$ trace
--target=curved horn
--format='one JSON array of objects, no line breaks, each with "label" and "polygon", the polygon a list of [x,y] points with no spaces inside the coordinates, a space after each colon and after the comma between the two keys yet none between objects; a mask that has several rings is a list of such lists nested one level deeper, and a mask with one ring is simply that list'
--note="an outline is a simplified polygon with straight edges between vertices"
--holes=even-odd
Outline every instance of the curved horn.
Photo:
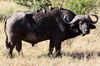
[{"label": "curved horn", "polygon": [[77,17],[76,15],[70,23],[71,24],[75,22],[79,19],[81,18],[79,16],[81,15],[77,15]]},{"label": "curved horn", "polygon": [[83,18],[83,15],[77,15],[73,18],[71,22],[65,22],[69,20],[68,17],[69,14],[68,14],[64,16],[63,19],[64,23],[69,24],[71,24],[75,22],[79,19]]},{"label": "curved horn", "polygon": [[65,21],[68,21],[66,19],[68,15],[64,15],[63,19],[64,23],[69,24]]},{"label": "curved horn", "polygon": [[96,24],[98,21],[98,16],[96,15],[91,14],[93,15],[91,16],[93,16],[97,19],[94,21],[92,19],[91,23],[93,24]]},{"label": "curved horn", "polygon": [[[64,23],[71,24],[77,21],[77,20],[81,20],[79,19],[85,18],[86,15],[77,15],[73,18],[71,22],[66,22],[68,19],[68,15],[65,15],[63,19]],[[66,19],[67,19],[67,20],[66,21]]]},{"label": "curved horn", "polygon": [[71,24],[77,21],[78,20],[79,20],[85,17],[85,15],[76,15],[73,19],[69,24]]}]

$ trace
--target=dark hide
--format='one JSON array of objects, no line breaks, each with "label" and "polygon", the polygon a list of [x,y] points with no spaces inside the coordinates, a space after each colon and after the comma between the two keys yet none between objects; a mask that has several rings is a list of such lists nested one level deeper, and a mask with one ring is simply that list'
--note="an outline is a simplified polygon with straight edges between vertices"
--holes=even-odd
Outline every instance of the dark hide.
[{"label": "dark hide", "polygon": [[[6,41],[6,45],[9,50],[10,48],[9,52],[9,55],[7,56],[12,57],[12,52],[14,47],[16,46],[16,49],[18,52],[20,54],[22,46],[22,40],[25,41],[26,41],[32,44],[33,45],[37,43],[42,41],[50,39],[48,40],[50,40],[49,53],[47,54],[52,55],[52,52],[55,47],[56,52],[56,56],[60,56],[61,46],[62,41],[65,41],[63,40],[73,38],[75,37],[83,33],[81,32],[87,29],[89,30],[89,28],[90,30],[89,25],[90,27],[89,22],[85,21],[85,22],[81,20],[75,21],[77,22],[70,24],[66,24],[72,21],[72,19],[76,16],[72,11],[62,8],[57,8],[59,7],[54,8],[50,7],[52,8],[48,8],[44,10],[32,11],[28,11],[22,12],[22,11],[14,13],[14,14],[5,21],[5,27]],[[63,21],[63,17],[66,15],[67,15],[66,22]],[[86,33],[83,34],[85,35],[89,33],[90,32],[86,32]],[[81,29],[80,27],[81,25]],[[84,25],[86,26],[83,26]]]}]

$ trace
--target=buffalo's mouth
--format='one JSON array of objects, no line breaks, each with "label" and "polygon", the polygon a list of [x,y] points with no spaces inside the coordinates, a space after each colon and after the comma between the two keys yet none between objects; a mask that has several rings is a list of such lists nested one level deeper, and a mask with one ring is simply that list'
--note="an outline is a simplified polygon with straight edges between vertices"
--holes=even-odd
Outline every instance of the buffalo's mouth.
[{"label": "buffalo's mouth", "polygon": [[84,36],[90,33],[90,30],[84,30],[83,32],[82,30],[81,36]]}]

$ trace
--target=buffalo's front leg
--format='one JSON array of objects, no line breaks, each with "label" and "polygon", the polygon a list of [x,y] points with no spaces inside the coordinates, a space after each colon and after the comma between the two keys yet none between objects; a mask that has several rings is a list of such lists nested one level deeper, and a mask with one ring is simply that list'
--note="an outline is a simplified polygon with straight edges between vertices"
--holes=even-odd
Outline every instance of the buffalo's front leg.
[{"label": "buffalo's front leg", "polygon": [[59,33],[61,32],[53,34],[53,36],[51,40],[50,39],[50,44],[49,48],[50,46],[49,53],[53,54],[52,53],[54,46],[55,48],[55,52],[56,56],[55,54],[56,58],[57,56],[61,56],[61,46],[62,38],[62,34]]},{"label": "buffalo's front leg", "polygon": [[56,53],[55,51],[56,57],[61,56],[61,41],[59,40],[55,40],[55,47]]},{"label": "buffalo's front leg", "polygon": [[52,55],[53,49],[54,51],[54,40],[52,39],[50,39],[49,49],[49,53],[48,54],[50,58]]}]

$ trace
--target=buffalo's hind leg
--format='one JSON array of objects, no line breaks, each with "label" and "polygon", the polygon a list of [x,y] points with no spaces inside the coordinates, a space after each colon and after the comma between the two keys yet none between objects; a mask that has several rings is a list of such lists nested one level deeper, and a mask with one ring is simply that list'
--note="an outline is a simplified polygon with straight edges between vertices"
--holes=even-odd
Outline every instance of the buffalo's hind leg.
[{"label": "buffalo's hind leg", "polygon": [[8,49],[8,56],[6,57],[11,58],[12,58],[12,52],[16,44],[12,42],[9,42],[10,46]]},{"label": "buffalo's hind leg", "polygon": [[7,38],[6,41],[5,41],[8,52],[8,53],[7,57],[10,58],[12,58],[12,53],[15,46],[16,46],[16,49],[20,55],[22,46],[21,41],[19,41],[16,39],[18,41],[11,41],[11,40],[8,42]]},{"label": "buffalo's hind leg", "polygon": [[18,54],[24,56],[22,50],[22,41],[20,41],[16,43],[16,49],[18,53]]},{"label": "buffalo's hind leg", "polygon": [[12,52],[15,45],[14,43],[10,42],[8,42],[8,38],[7,36],[5,42],[8,53],[7,58],[12,58]]},{"label": "buffalo's hind leg", "polygon": [[6,47],[8,50],[11,46],[10,42],[8,42],[8,38],[6,36],[5,45],[6,43]]}]

